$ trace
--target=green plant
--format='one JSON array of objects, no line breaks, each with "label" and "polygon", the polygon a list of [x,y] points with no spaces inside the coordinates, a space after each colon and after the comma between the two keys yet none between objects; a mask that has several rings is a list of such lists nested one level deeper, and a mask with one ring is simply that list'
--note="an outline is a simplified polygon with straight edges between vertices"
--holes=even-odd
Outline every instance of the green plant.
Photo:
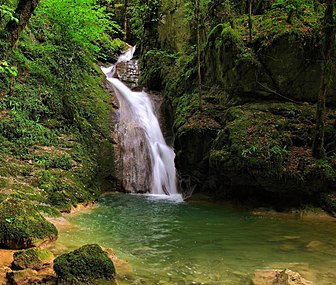
[{"label": "green plant", "polygon": [[328,159],[320,159],[316,161],[316,162],[313,166],[320,170],[322,170],[323,174],[325,178],[331,181],[335,181],[336,177],[336,173],[335,170],[330,163]]},{"label": "green plant", "polygon": [[10,7],[6,5],[2,4],[1,6],[0,4],[0,17],[1,21],[7,22],[8,21],[13,21],[17,23],[18,23],[19,20],[15,17],[15,10]]},{"label": "green plant", "polygon": [[273,8],[282,9],[286,10],[288,14],[286,21],[286,22],[291,24],[293,15],[295,12],[298,16],[307,8],[313,7],[312,6],[312,1],[302,0],[276,0],[274,4],[273,3]]},{"label": "green plant", "polygon": [[242,157],[246,158],[254,154],[258,151],[258,147],[255,145],[250,146],[249,148],[245,149],[242,150],[241,155]]},{"label": "green plant", "polygon": [[17,67],[14,66],[10,66],[8,62],[6,61],[0,61],[0,74],[1,74],[7,77],[12,76],[17,76]]},{"label": "green plant", "polygon": [[[74,2],[66,0],[47,0],[36,10],[37,17],[45,18],[48,19],[56,31],[53,35],[55,37],[54,40],[58,40],[63,43],[67,43],[68,46],[73,43],[77,46],[83,47],[88,51],[96,53],[100,49],[97,43],[106,39],[108,36],[107,32],[112,33],[116,32],[120,27],[113,21],[111,13],[105,11],[105,7],[100,6],[96,0],[83,0]],[[69,58],[70,62],[73,59]]]}]

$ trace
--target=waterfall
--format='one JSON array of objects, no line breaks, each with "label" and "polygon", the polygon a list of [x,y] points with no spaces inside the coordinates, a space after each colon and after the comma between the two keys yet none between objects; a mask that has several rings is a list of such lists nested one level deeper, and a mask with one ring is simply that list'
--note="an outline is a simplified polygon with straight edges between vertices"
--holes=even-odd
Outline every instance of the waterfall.
[{"label": "waterfall", "polygon": [[123,62],[131,60],[136,47],[130,49],[120,56],[116,64],[106,68],[101,68],[110,84],[112,85],[119,103],[119,109],[117,112],[117,123],[116,130],[120,139],[120,148],[122,164],[122,183],[125,190],[129,192],[150,192],[151,194],[162,195],[181,196],[177,194],[176,183],[176,172],[174,163],[175,153],[165,142],[158,120],[154,113],[152,102],[146,92],[134,92],[118,79],[113,77],[117,69],[117,64]]}]

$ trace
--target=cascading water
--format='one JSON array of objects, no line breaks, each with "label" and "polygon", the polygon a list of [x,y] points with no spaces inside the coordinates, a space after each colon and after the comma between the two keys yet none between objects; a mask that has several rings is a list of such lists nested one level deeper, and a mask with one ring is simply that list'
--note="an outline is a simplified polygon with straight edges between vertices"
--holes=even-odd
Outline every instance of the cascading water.
[{"label": "cascading water", "polygon": [[116,64],[107,68],[101,67],[108,81],[112,85],[119,103],[119,108],[116,128],[120,139],[122,182],[124,189],[129,192],[149,192],[152,194],[178,196],[176,186],[176,172],[174,162],[175,155],[173,150],[166,144],[157,119],[154,113],[152,103],[147,93],[143,92],[134,92],[118,79],[113,77],[117,69],[117,63],[128,61],[132,59],[135,47],[129,50],[120,56]]}]

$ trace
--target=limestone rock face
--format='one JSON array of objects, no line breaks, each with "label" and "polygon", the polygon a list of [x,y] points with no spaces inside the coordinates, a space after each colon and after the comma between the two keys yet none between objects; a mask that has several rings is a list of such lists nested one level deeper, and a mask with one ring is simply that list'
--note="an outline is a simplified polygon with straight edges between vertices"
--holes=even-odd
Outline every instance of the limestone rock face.
[{"label": "limestone rock face", "polygon": [[312,285],[314,284],[306,280],[298,273],[287,269],[285,270],[269,269],[271,270],[259,270],[255,271],[254,276],[253,276],[250,284],[253,285]]},{"label": "limestone rock face", "polygon": [[12,249],[21,249],[33,247],[56,240],[58,233],[56,227],[45,219],[31,202],[15,198],[8,198],[0,203],[0,247]]}]

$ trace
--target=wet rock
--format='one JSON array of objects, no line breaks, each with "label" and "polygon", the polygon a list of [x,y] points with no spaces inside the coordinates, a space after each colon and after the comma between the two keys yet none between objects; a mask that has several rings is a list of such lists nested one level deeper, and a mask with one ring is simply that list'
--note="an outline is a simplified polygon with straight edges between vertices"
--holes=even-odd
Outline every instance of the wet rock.
[{"label": "wet rock", "polygon": [[253,285],[312,285],[314,284],[309,281],[305,280],[299,273],[286,269],[286,270],[271,269],[269,270],[256,270],[250,284]]},{"label": "wet rock", "polygon": [[312,250],[316,249],[314,250],[320,249],[323,244],[322,242],[315,240],[310,242],[306,245],[307,250],[308,249]]},{"label": "wet rock", "polygon": [[33,248],[29,249],[20,251],[14,253],[14,259],[12,263],[12,269],[17,270],[21,270],[29,268],[36,270],[40,270],[48,266],[52,263],[54,257],[52,253],[48,250],[44,249]]},{"label": "wet rock", "polygon": [[23,249],[38,246],[42,244],[56,240],[58,233],[56,227],[45,219],[31,202],[15,198],[8,198],[0,203],[0,248],[19,249]]},{"label": "wet rock", "polygon": [[0,267],[0,283],[1,285],[5,285],[7,282],[6,277],[8,272],[11,271],[9,267],[3,266],[4,267]]},{"label": "wet rock", "polygon": [[32,269],[25,269],[23,270],[15,271],[11,271],[7,273],[7,280],[10,285],[14,285],[29,284],[32,277],[37,275],[37,271],[36,271]]},{"label": "wet rock", "polygon": [[7,283],[4,284],[9,285],[51,285],[56,284],[56,280],[52,274],[40,274],[36,271],[32,269],[29,268],[27,269],[15,271],[11,271],[7,272]]},{"label": "wet rock", "polygon": [[57,276],[58,284],[95,284],[99,281],[108,281],[112,284],[115,282],[114,279],[116,273],[114,265],[112,261],[99,245],[95,244],[88,244],[90,245],[85,245],[80,248],[66,254],[61,255],[54,260],[54,270]]}]

